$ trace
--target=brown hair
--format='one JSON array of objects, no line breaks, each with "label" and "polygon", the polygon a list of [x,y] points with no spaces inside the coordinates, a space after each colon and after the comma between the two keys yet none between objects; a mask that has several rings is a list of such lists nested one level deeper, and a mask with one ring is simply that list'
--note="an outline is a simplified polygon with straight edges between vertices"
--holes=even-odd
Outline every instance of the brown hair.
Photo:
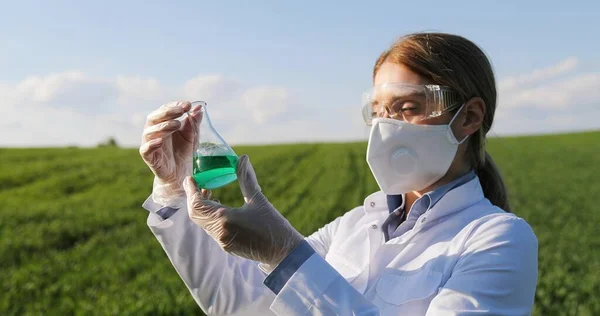
[{"label": "brown hair", "polygon": [[485,102],[485,114],[481,128],[468,139],[467,155],[480,180],[484,194],[491,203],[509,212],[511,211],[505,186],[497,167],[485,149],[486,141],[486,135],[492,125],[495,111],[497,94],[494,75],[491,64],[483,51],[474,43],[460,36],[442,33],[415,33],[403,37],[398,40],[387,50],[382,53],[376,62],[373,72],[373,78],[382,64],[386,61],[406,66],[414,72],[430,80],[436,84],[450,87],[458,93],[464,101],[478,96]]}]

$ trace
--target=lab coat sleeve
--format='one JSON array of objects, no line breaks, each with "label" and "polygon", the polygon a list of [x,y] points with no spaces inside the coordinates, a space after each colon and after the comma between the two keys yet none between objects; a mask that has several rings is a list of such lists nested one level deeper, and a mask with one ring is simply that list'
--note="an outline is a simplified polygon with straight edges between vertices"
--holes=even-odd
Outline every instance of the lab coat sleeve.
[{"label": "lab coat sleeve", "polygon": [[275,314],[283,316],[302,315],[379,315],[377,308],[350,284],[330,265],[316,252],[307,259],[285,284],[275,298],[270,308]]},{"label": "lab coat sleeve", "polygon": [[178,209],[167,206],[164,206],[157,203],[152,199],[152,195],[146,199],[146,200],[142,205],[142,207],[146,209],[147,211],[152,212],[158,214],[161,218],[166,219],[167,219],[178,211]]},{"label": "lab coat sleeve", "polygon": [[538,242],[533,230],[524,220],[516,217],[505,217],[500,220],[493,220],[474,228],[466,242],[451,276],[432,301],[426,315],[478,315],[484,312],[493,315],[531,315],[533,306],[537,279]]},{"label": "lab coat sleeve", "polygon": [[163,248],[172,264],[197,303],[206,314],[213,315],[270,315],[269,307],[275,296],[263,283],[266,274],[259,269],[257,262],[228,254],[200,227],[193,223],[189,218],[187,210],[183,208],[173,213],[168,219],[164,219],[155,212],[150,212],[147,221],[148,226]]},{"label": "lab coat sleeve", "polygon": [[315,253],[324,258],[329,250],[333,238],[341,220],[340,216],[333,221],[320,228],[308,237],[285,258],[271,273],[266,266],[260,265],[261,269],[269,274],[263,283],[276,294],[280,293],[281,288],[308,258]]},{"label": "lab coat sleeve", "polygon": [[320,228],[308,237],[279,263],[274,270],[270,271],[270,267],[260,264],[258,265],[264,272],[269,274],[265,280],[264,283],[270,290],[276,294],[280,292],[281,288],[308,258],[315,253],[324,258],[329,250],[333,237],[336,232],[342,217],[338,217],[333,221]]},{"label": "lab coat sleeve", "polygon": [[285,258],[277,266],[267,277],[264,281],[264,283],[273,293],[278,294],[283,286],[286,284],[291,277],[307,259],[315,253],[314,249],[304,240]]},{"label": "lab coat sleeve", "polygon": [[324,258],[328,251],[337,230],[343,218],[340,216],[305,239],[315,252],[302,262],[299,268],[289,277],[280,289],[270,307],[275,314],[283,316],[304,315],[379,315],[377,308],[360,293],[337,272]]}]

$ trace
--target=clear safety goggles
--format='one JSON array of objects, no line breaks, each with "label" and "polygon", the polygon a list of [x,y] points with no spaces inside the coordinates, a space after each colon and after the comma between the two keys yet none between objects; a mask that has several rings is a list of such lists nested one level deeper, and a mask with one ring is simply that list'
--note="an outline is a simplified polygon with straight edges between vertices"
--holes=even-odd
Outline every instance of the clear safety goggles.
[{"label": "clear safety goggles", "polygon": [[376,118],[392,118],[414,123],[439,116],[461,105],[461,99],[459,95],[450,88],[438,85],[413,85],[398,83],[388,83],[375,86],[362,94],[362,112],[366,125],[372,125],[372,120]]}]

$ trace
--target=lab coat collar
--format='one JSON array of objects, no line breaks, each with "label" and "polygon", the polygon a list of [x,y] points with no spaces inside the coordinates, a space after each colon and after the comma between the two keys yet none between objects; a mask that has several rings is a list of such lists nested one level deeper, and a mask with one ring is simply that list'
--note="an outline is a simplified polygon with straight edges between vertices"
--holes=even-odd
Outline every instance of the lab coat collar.
[{"label": "lab coat collar", "polygon": [[384,212],[389,212],[387,201],[387,195],[382,191],[378,191],[371,194],[364,199],[364,209],[366,213],[372,213],[386,211]]},{"label": "lab coat collar", "polygon": [[[485,198],[483,192],[480,182],[477,176],[471,180],[460,186],[449,191],[426,213],[430,221],[464,209],[480,201]],[[366,213],[382,212],[389,213],[387,202],[387,195],[382,191],[378,191],[365,198],[363,208]]]}]

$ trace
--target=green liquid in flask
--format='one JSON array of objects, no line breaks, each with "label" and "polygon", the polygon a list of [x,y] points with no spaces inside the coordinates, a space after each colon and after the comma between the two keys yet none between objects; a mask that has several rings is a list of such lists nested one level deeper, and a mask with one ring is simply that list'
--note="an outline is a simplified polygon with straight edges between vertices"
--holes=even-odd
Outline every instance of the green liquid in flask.
[{"label": "green liquid in flask", "polygon": [[198,187],[206,189],[215,189],[226,185],[236,180],[237,180],[236,170],[237,170],[238,157],[235,155],[207,156],[195,155],[193,161],[193,177],[198,186]]}]

